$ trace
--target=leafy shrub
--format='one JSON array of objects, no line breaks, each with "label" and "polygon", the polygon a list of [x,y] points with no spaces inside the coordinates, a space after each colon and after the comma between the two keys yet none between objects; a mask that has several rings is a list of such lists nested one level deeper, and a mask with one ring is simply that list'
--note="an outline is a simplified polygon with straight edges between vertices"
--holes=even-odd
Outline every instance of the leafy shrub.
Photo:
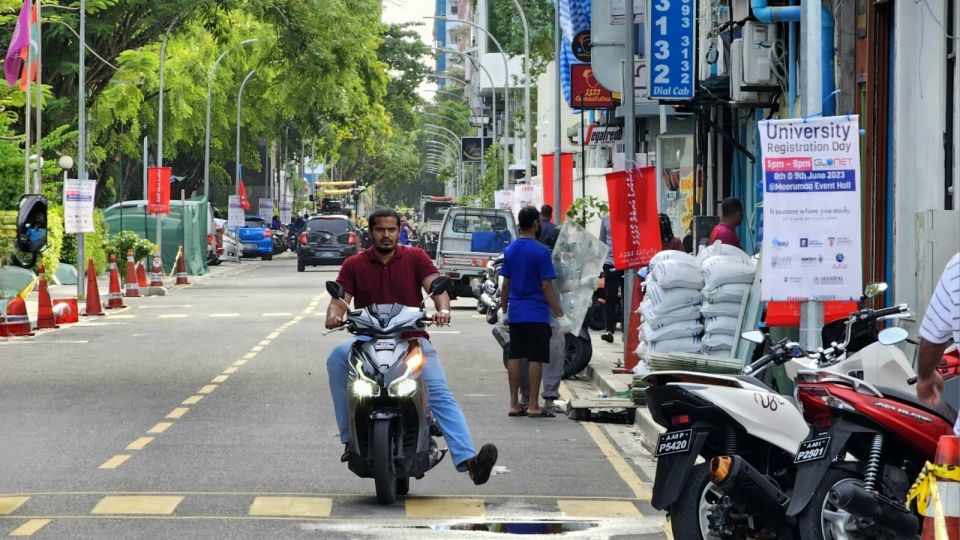
[{"label": "leafy shrub", "polygon": [[154,252],[157,245],[147,239],[141,237],[133,231],[125,230],[119,233],[105,243],[105,256],[116,255],[120,274],[125,278],[126,265],[120,263],[126,260],[127,252],[132,249],[134,260],[138,261],[143,259]]}]

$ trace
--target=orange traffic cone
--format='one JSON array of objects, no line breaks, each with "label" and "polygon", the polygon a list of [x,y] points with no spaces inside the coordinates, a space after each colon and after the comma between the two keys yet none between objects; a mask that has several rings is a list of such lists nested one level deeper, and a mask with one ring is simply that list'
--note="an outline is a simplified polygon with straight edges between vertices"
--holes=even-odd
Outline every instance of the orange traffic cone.
[{"label": "orange traffic cone", "polygon": [[917,498],[917,508],[924,517],[922,540],[957,540],[960,536],[960,436],[940,436],[934,463],[927,462],[907,496],[908,506],[913,499]]},{"label": "orange traffic cone", "polygon": [[187,273],[184,256],[183,246],[180,246],[177,257],[176,266],[176,285],[188,285],[190,284],[187,277]]},{"label": "orange traffic cone", "polygon": [[120,288],[120,279],[118,269],[116,263],[116,254],[111,254],[110,259],[110,266],[109,289],[108,302],[107,309],[125,308],[122,298],[122,294]]},{"label": "orange traffic cone", "polygon": [[102,307],[93,259],[91,257],[88,261],[87,279],[85,316],[100,316],[104,315]]},{"label": "orange traffic cone", "polygon": [[42,264],[38,266],[38,282],[39,286],[38,291],[38,306],[37,329],[44,329],[59,328],[55,321],[53,310],[52,301],[49,291],[44,267]]},{"label": "orange traffic cone", "polygon": [[34,335],[31,331],[31,326],[27,312],[26,304],[22,297],[18,295],[12,298],[6,307],[6,313],[0,324],[0,337],[7,337],[30,336]]},{"label": "orange traffic cone", "polygon": [[153,260],[150,276],[150,287],[164,287],[164,281],[163,283],[164,276],[161,259],[159,255],[155,253]]},{"label": "orange traffic cone", "polygon": [[129,249],[127,256],[127,268],[125,286],[125,297],[141,297],[139,285],[136,273],[136,266],[133,257],[132,249]]},{"label": "orange traffic cone", "polygon": [[138,286],[142,289],[148,287],[149,285],[147,278],[147,274],[144,262],[141,262],[136,265]]}]

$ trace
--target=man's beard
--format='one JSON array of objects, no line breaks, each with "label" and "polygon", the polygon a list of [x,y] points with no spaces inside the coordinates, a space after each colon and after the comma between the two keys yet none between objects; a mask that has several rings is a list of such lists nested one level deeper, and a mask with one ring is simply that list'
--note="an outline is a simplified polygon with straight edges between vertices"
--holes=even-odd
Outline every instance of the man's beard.
[{"label": "man's beard", "polygon": [[383,247],[379,245],[375,245],[375,250],[379,253],[385,255],[393,253],[395,250],[395,245],[391,245],[390,247]]}]

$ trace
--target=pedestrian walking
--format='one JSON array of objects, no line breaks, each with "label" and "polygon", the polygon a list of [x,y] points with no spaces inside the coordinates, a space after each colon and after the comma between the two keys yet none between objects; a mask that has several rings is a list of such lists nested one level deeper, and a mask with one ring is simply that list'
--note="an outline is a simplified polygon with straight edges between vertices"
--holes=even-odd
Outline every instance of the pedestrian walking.
[{"label": "pedestrian walking", "polygon": [[551,250],[555,245],[559,235],[559,228],[552,221],[553,207],[547,204],[543,204],[540,210],[540,234],[538,238],[540,242],[547,245]]},{"label": "pedestrian walking", "polygon": [[609,343],[613,343],[619,315],[618,307],[620,302],[620,296],[623,285],[624,275],[622,271],[617,271],[614,266],[612,236],[609,213],[601,217],[600,234],[600,240],[609,247],[602,269],[604,276],[604,297],[605,301],[604,308],[605,332],[600,338]]},{"label": "pedestrian walking", "polygon": [[675,236],[672,230],[672,225],[669,216],[663,213],[659,213],[659,223],[663,250],[669,250],[686,251],[682,240]]},{"label": "pedestrian walking", "polygon": [[[509,347],[508,374],[510,394],[509,416],[554,417],[555,414],[544,410],[539,404],[542,365],[550,362],[551,313],[555,319],[555,324],[560,333],[570,332],[569,323],[560,305],[553,283],[556,276],[549,249],[537,241],[537,233],[540,229],[539,212],[535,207],[524,207],[518,215],[519,237],[505,249],[501,275],[504,279],[501,290],[501,324],[508,324],[511,337]],[[524,411],[520,405],[518,395],[521,376],[521,363],[524,359],[528,362],[529,400],[528,410]]]},{"label": "pedestrian walking", "polygon": [[[936,368],[951,340],[960,346],[960,251],[948,262],[934,291],[920,328],[920,342],[918,354],[918,380],[916,385],[918,398],[932,408],[939,404],[944,387],[944,380]],[[954,425],[954,432],[960,436],[960,417]]]},{"label": "pedestrian walking", "polygon": [[732,245],[738,248],[742,248],[736,229],[742,222],[743,218],[743,209],[742,204],[737,198],[729,197],[722,200],[721,205],[721,214],[720,221],[712,230],[709,241],[711,245],[718,240],[722,243]]}]

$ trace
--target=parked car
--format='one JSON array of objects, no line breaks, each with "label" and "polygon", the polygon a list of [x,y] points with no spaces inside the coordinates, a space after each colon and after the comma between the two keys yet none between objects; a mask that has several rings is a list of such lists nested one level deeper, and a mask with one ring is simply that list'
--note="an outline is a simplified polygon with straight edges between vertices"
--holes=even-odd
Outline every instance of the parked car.
[{"label": "parked car", "polygon": [[447,211],[456,204],[452,197],[438,196],[425,196],[421,198],[420,221],[418,228],[420,247],[424,249],[432,259],[436,257],[437,247],[443,219]]},{"label": "parked car", "polygon": [[437,248],[436,262],[440,273],[450,278],[451,282],[447,290],[452,298],[473,296],[473,287],[482,283],[486,278],[485,270],[488,263],[502,253],[517,235],[513,214],[509,210],[484,208],[460,207],[451,207],[446,211],[442,225]]},{"label": "parked car", "polygon": [[273,235],[268,223],[263,220],[260,216],[250,215],[245,216],[245,225],[238,230],[239,241],[241,245],[243,257],[259,257],[265,261],[272,260],[273,254]]},{"label": "parked car", "polygon": [[232,260],[237,257],[238,244],[236,238],[236,231],[229,228],[226,220],[217,218],[216,217],[215,222],[218,233],[218,240],[221,244],[217,247],[218,254],[221,260],[227,259]]},{"label": "parked car", "polygon": [[305,271],[306,266],[315,266],[334,263],[338,264],[359,251],[359,235],[356,228],[347,216],[341,215],[322,215],[308,219],[305,229],[299,236],[297,245],[298,267],[299,272]]}]

